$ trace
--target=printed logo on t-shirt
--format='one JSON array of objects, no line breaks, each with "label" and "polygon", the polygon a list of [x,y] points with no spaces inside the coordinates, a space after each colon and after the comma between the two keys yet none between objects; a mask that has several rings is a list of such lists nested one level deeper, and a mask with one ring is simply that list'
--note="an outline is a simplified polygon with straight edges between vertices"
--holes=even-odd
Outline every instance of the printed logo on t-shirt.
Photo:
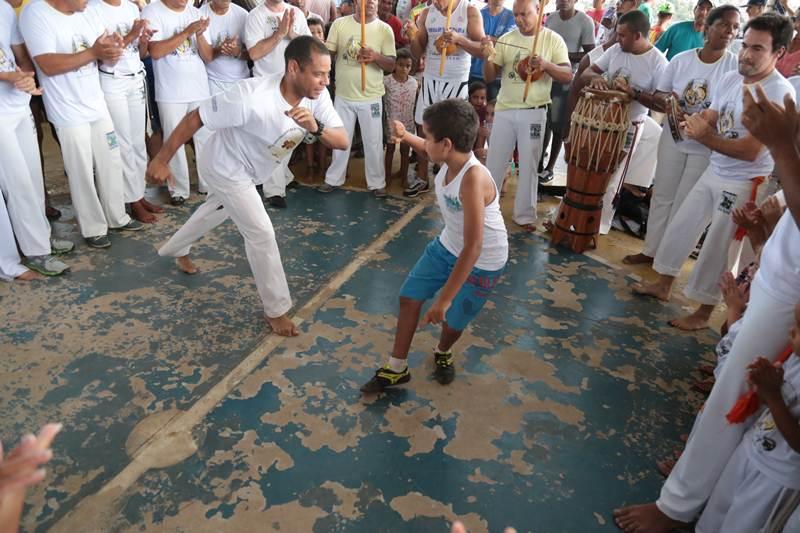
[{"label": "printed logo on t-shirt", "polygon": [[630,71],[626,68],[622,67],[616,71],[613,75],[611,75],[607,78],[608,82],[613,84],[618,82],[623,83],[626,85],[630,85],[632,75]]},{"label": "printed logo on t-shirt", "polygon": [[[91,45],[83,35],[73,35],[72,40],[72,50],[74,54],[91,48]],[[97,63],[90,62],[76,70],[76,72],[81,75],[93,73]]]},{"label": "printed logo on t-shirt", "polygon": [[0,71],[5,72],[15,71],[16,65],[13,56],[9,54],[7,55],[4,49],[0,48]]},{"label": "printed logo on t-shirt", "polygon": [[697,112],[709,107],[711,102],[707,100],[709,95],[708,86],[708,81],[701,78],[697,78],[689,81],[684,89],[679,101],[680,105],[688,112]]},{"label": "printed logo on t-shirt", "polygon": [[215,49],[221,47],[224,42],[231,37],[230,33],[226,30],[222,30],[216,37],[212,45]]},{"label": "printed logo on t-shirt", "polygon": [[357,58],[361,47],[359,42],[355,36],[351,36],[348,40],[343,54],[343,58],[346,63],[357,63]]},{"label": "printed logo on t-shirt", "polygon": [[[124,22],[120,22],[117,26],[115,33],[117,33],[122,39],[132,30],[132,26]],[[138,52],[138,39],[133,39],[125,48],[126,51],[131,52]]]},{"label": "printed logo on t-shirt", "polygon": [[739,136],[737,131],[735,131],[735,122],[734,113],[736,104],[732,102],[728,102],[723,105],[719,114],[718,123],[718,130],[721,135],[728,139],[735,139]]},{"label": "printed logo on t-shirt", "polygon": [[457,197],[448,196],[447,194],[443,194],[444,197],[446,208],[451,211],[460,212],[463,210],[462,205],[459,198]]},{"label": "printed logo on t-shirt", "polygon": [[730,214],[735,204],[737,198],[737,194],[726,191],[723,191],[718,208],[720,211],[726,214]]},{"label": "printed logo on t-shirt", "polygon": [[516,54],[512,63],[512,68],[508,69],[507,76],[508,80],[513,81],[520,83],[524,81],[517,72],[517,67],[520,61],[525,57],[527,57],[527,53],[523,56],[522,52],[518,51]]},{"label": "printed logo on t-shirt", "polygon": [[269,147],[270,153],[276,161],[281,161],[295,149],[305,136],[306,131],[298,127],[295,127],[288,130],[276,139],[273,144]]},{"label": "printed logo on t-shirt", "polygon": [[[180,58],[187,58],[197,54],[197,52],[191,37],[186,38],[171,54]],[[180,29],[176,34],[184,30]]]}]

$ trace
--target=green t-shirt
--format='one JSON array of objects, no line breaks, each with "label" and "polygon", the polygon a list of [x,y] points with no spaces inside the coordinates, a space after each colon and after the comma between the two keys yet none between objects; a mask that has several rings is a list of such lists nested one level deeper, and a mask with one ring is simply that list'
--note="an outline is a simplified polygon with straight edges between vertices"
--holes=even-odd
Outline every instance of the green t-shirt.
[{"label": "green t-shirt", "polygon": [[653,19],[650,7],[647,3],[642,3],[638,8],[638,9],[646,14],[649,22],[652,24],[653,23]]},{"label": "green t-shirt", "polygon": [[704,40],[702,32],[695,31],[693,21],[684,21],[672,25],[663,33],[655,44],[656,47],[664,53],[669,61],[676,55],[684,51],[699,48],[703,46]]}]

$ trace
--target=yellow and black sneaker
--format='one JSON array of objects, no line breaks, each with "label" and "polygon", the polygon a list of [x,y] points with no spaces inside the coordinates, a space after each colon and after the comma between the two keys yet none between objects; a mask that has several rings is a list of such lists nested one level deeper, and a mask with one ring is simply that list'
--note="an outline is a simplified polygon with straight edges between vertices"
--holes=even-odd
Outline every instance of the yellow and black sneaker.
[{"label": "yellow and black sneaker", "polygon": [[453,357],[452,352],[440,352],[435,350],[434,353],[436,367],[434,373],[434,377],[436,381],[443,385],[446,385],[452,382],[455,376],[455,369],[453,363]]},{"label": "yellow and black sneaker", "polygon": [[393,371],[389,366],[384,366],[377,370],[373,378],[359,389],[365,393],[374,393],[381,392],[386,388],[406,383],[410,381],[410,373],[407,366],[403,371],[397,372]]}]

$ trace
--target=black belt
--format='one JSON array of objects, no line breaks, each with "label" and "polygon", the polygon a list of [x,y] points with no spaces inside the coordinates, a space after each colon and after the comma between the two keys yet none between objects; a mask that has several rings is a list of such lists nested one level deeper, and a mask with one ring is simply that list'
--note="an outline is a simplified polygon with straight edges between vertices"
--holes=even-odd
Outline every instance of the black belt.
[{"label": "black belt", "polygon": [[135,77],[146,72],[143,70],[139,71],[138,73],[130,74],[119,74],[119,75],[113,72],[108,72],[98,68],[99,72],[106,75],[117,77],[117,76],[122,77]]}]

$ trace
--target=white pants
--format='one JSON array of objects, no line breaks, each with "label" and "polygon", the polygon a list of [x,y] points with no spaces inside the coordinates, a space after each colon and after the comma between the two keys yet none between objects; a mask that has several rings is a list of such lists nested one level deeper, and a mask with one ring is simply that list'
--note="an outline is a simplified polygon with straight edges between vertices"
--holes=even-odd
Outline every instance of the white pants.
[{"label": "white pants", "polygon": [[655,175],[657,163],[657,153],[659,141],[662,132],[662,128],[651,116],[646,116],[640,127],[641,133],[631,158],[630,168],[625,178],[625,183],[645,188],[649,188],[652,185]]},{"label": "white pants", "polygon": [[502,187],[509,161],[516,145],[518,146],[519,160],[519,175],[514,205],[513,219],[517,224],[524,225],[536,223],[537,217],[536,207],[537,203],[538,179],[536,172],[541,151],[547,116],[546,108],[505,110],[496,112],[490,137],[487,158],[487,167],[497,185],[499,191]]},{"label": "white pants", "polygon": [[[364,102],[347,100],[338,96],[335,99],[334,107],[341,118],[346,131],[352,140],[355,129],[356,119],[360,126],[365,158],[365,168],[367,185],[370,190],[381,189],[386,187],[385,172],[383,160],[383,137],[382,98]],[[332,186],[340,186],[344,184],[351,149],[349,145],[346,150],[333,150],[331,164],[326,173],[325,182]]]},{"label": "white pants", "polygon": [[689,298],[702,304],[713,305],[718,303],[720,291],[718,286],[722,273],[732,268],[738,261],[742,243],[733,240],[737,227],[731,217],[732,210],[739,207],[749,200],[753,184],[748,180],[732,180],[719,178],[710,166],[701,176],[675,214],[666,230],[654,259],[653,269],[660,274],[676,277],[680,272],[683,264],[707,226],[711,224],[684,293]]},{"label": "white pants", "polygon": [[745,432],[752,423],[752,419],[744,424],[729,424],[725,416],[746,389],[747,365],[761,355],[773,361],[788,344],[789,331],[794,321],[794,306],[798,303],[775,295],[765,289],[759,272],[752,283],[750,297],[741,328],[731,348],[724,366],[703,409],[699,414],[691,437],[662,489],[657,505],[660,510],[673,519],[689,523],[696,518],[710,496],[714,487]]},{"label": "white pants", "polygon": [[253,183],[234,191],[217,191],[211,184],[209,194],[205,202],[195,211],[187,221],[158,251],[160,256],[181,257],[189,254],[193,243],[230,217],[237,227],[245,242],[246,253],[266,315],[272,318],[282,316],[290,310],[292,303],[272,224],[261,199]]},{"label": "white pants", "polygon": [[760,472],[748,458],[746,448],[750,444],[742,442],[732,455],[715,486],[707,504],[695,528],[695,533],[758,533],[767,522],[776,503],[789,498],[794,491],[783,487]]},{"label": "white pants", "polygon": [[[4,196],[7,213],[23,254],[30,257],[47,255],[51,253],[50,239],[51,229],[45,214],[45,199],[43,178],[38,143],[34,121],[30,111],[26,109],[20,113],[4,117],[0,122],[0,144],[2,151],[0,158],[0,192]],[[18,253],[15,246],[14,254]]]},{"label": "white pants", "polygon": [[614,204],[621,180],[629,181],[626,176],[639,171],[634,165],[634,161],[639,144],[645,130],[644,125],[644,121],[638,125],[632,125],[629,131],[634,133],[631,144],[624,147],[626,152],[634,151],[630,156],[630,162],[626,166],[627,156],[623,159],[618,168],[612,176],[608,185],[603,199],[603,203],[599,233],[605,235],[610,231],[616,208]]},{"label": "white pants", "polygon": [[0,194],[0,279],[10,281],[27,271],[21,262],[5,203]]},{"label": "white pants", "polygon": [[648,227],[643,251],[644,255],[651,257],[655,256],[664,235],[666,229],[687,196],[709,164],[709,155],[687,154],[679,151],[668,127],[664,127],[658,145],[658,161],[654,186],[649,209]]},{"label": "white pants", "polygon": [[286,186],[294,180],[294,176],[289,167],[289,162],[292,156],[289,155],[277,166],[269,177],[263,183],[263,195],[265,199],[274,196],[280,196],[285,197],[286,193]]},{"label": "white pants", "polygon": [[[183,118],[190,112],[199,107],[200,102],[178,103],[172,103],[158,102],[159,113],[163,131],[163,137],[165,142]],[[175,181],[174,188],[170,188],[171,196],[187,199],[190,195],[190,187],[188,163],[186,155],[185,148],[178,150],[170,161],[169,165]],[[210,135],[209,129],[203,127],[194,134],[195,160],[199,159],[198,153],[202,151],[203,145]],[[198,166],[198,190],[206,193],[207,187]]]},{"label": "white pants", "polygon": [[124,226],[130,222],[130,218],[125,211],[122,163],[118,141],[111,118],[108,116],[95,122],[73,127],[56,127],[65,167],[67,173],[72,202],[83,237],[105,236],[109,227],[115,228]]},{"label": "white pants", "polygon": [[100,80],[119,144],[122,162],[124,182],[124,198],[126,203],[136,202],[144,197],[146,168],[148,159],[145,142],[146,110],[146,98],[145,79],[143,73],[127,77],[118,77],[100,72]]}]

